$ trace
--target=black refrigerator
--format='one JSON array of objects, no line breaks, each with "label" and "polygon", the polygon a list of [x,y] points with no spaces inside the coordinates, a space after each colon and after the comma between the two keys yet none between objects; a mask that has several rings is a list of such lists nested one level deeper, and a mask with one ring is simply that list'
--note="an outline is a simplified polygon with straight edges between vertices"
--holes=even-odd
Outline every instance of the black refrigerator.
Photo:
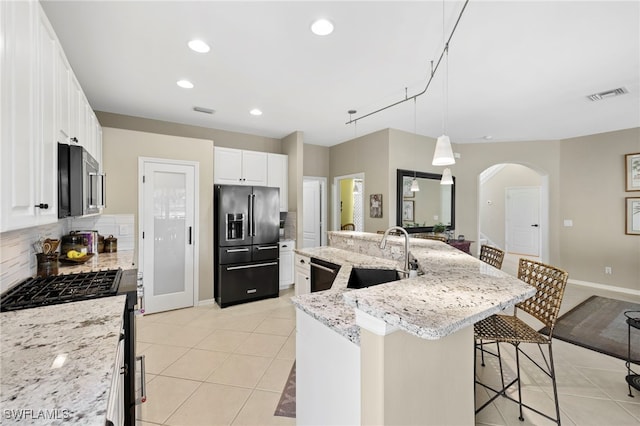
[{"label": "black refrigerator", "polygon": [[214,238],[215,242],[214,259],[214,296],[220,308],[244,302],[279,296],[279,189],[269,187],[230,185],[214,185]]}]

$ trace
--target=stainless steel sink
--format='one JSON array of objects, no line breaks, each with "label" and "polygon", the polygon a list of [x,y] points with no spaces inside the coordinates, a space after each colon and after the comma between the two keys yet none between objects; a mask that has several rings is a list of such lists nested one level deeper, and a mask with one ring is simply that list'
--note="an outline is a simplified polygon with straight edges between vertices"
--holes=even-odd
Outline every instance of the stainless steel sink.
[{"label": "stainless steel sink", "polygon": [[396,281],[400,279],[399,272],[395,269],[384,269],[362,268],[352,268],[352,270],[348,281],[347,288],[358,289],[364,288],[385,283]]}]

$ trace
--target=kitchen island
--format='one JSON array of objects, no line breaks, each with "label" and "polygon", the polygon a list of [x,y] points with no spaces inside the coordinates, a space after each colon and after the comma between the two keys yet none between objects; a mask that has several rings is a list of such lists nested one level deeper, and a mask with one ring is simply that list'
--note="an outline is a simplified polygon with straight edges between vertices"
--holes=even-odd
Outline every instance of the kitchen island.
[{"label": "kitchen island", "polygon": [[331,247],[297,250],[301,254],[343,265],[330,290],[292,298],[297,310],[297,332],[298,424],[334,424],[342,422],[369,424],[474,424],[473,327],[474,323],[530,297],[535,293],[535,288],[440,241],[411,239],[410,254],[417,260],[422,275],[361,290],[346,289],[346,280],[353,264],[375,268],[398,267],[402,266],[404,237],[389,237],[386,249],[379,249],[381,235],[355,232],[333,232],[328,234]]},{"label": "kitchen island", "polygon": [[0,373],[1,381],[0,402],[4,424],[28,424],[55,425],[69,422],[81,425],[104,425],[118,346],[122,329],[126,296],[122,295],[91,300],[0,313],[1,336],[0,359]]}]

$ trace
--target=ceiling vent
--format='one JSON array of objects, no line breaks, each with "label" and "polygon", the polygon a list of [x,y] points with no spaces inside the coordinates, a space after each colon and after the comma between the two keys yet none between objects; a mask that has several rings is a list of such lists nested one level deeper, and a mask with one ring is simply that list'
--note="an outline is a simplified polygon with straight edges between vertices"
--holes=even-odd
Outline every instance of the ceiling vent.
[{"label": "ceiling vent", "polygon": [[619,88],[618,88],[598,93],[587,96],[591,101],[596,101],[605,99],[621,95],[628,93],[627,89],[623,87]]},{"label": "ceiling vent", "polygon": [[195,106],[197,107],[193,107],[193,109],[194,111],[203,113],[208,114],[214,114],[215,110],[207,108],[201,107]]}]

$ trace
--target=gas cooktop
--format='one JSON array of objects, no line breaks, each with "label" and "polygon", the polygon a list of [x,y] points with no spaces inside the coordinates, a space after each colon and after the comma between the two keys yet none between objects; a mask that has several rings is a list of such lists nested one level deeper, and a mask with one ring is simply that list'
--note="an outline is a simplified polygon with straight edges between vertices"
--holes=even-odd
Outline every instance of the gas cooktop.
[{"label": "gas cooktop", "polygon": [[117,294],[119,284],[122,273],[121,269],[52,276],[44,278],[39,277],[27,279],[10,289],[0,297],[0,312],[31,308],[111,296]]}]

